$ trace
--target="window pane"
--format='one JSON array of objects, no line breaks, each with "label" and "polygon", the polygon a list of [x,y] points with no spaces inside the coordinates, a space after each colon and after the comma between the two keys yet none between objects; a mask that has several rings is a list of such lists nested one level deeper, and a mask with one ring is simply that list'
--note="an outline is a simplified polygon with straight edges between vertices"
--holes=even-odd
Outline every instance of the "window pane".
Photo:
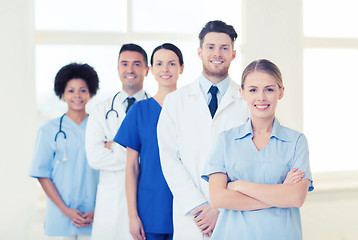
[{"label": "window pane", "polygon": [[133,32],[146,32],[169,33],[192,33],[196,34],[198,30],[203,26],[201,6],[204,4],[204,0],[193,1],[191,0],[182,0],[179,2],[170,2],[166,0],[133,0]]},{"label": "window pane", "polygon": [[59,1],[55,0],[35,0],[35,28],[38,30],[55,30],[78,31],[99,31],[122,32],[126,30],[126,0],[74,0],[63,0]]},{"label": "window pane", "polygon": [[357,26],[358,20],[358,16],[357,12],[358,6],[358,1],[354,0],[342,0],[338,1],[334,0],[304,0],[304,35],[310,37],[339,37],[358,38],[358,30]]},{"label": "window pane", "polygon": [[234,26],[239,33],[241,26],[241,0],[222,0],[219,2],[212,0],[185,0],[177,1],[155,0],[150,1],[146,0],[133,0],[133,32],[140,32],[171,33],[177,33],[194,34],[196,36],[207,21],[219,19],[226,22],[226,23]]},{"label": "window pane", "polygon": [[356,137],[358,134],[358,116],[355,104],[358,86],[358,78],[356,72],[356,60],[358,57],[358,50],[338,50],[317,49],[313,50],[305,50],[304,55],[304,128],[309,141],[311,166],[313,171],[329,171],[352,170],[358,169],[358,158],[356,153],[357,143]]},{"label": "window pane", "polygon": [[117,71],[117,60],[120,47],[116,46],[86,46],[68,45],[64,46],[60,45],[38,45],[36,48],[36,67],[35,71],[36,77],[36,92],[40,123],[41,124],[50,119],[58,116],[67,110],[67,105],[56,97],[53,90],[54,79],[56,74],[61,67],[72,62],[88,63],[90,65],[97,71],[100,82],[100,89],[95,97],[88,103],[87,109],[89,113],[92,107],[98,102],[104,100],[114,93],[120,90],[121,86]]}]

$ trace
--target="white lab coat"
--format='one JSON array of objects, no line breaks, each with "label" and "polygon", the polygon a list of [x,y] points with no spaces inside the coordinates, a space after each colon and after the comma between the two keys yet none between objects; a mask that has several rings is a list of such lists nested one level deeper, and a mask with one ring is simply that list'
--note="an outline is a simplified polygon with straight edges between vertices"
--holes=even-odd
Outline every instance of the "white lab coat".
[{"label": "white lab coat", "polygon": [[209,202],[209,198],[208,183],[201,178],[201,175],[214,142],[218,133],[244,123],[250,114],[246,103],[241,97],[239,93],[239,86],[230,79],[230,84],[225,94],[222,98],[215,115],[212,119],[207,103],[204,97],[199,84],[199,79],[192,83],[168,95],[165,100],[158,124],[158,141],[159,145],[162,170],[174,197],[173,209],[174,231],[174,240],[197,239],[204,239],[203,233],[201,234],[189,212],[204,202]]},{"label": "white lab coat", "polygon": [[125,112],[122,106],[123,102],[127,96],[122,90],[115,99],[113,107],[118,113],[118,119],[114,111],[108,113],[108,119],[104,118],[106,114],[111,108],[113,97],[102,103],[97,105],[89,117],[86,130],[86,150],[88,162],[91,167],[100,171],[99,182],[98,186],[93,226],[92,231],[92,240],[131,240],[132,238],[129,232],[129,224],[125,188],[126,149],[116,143],[112,143],[112,151],[104,147],[106,141],[112,141],[116,134],[125,116]]}]

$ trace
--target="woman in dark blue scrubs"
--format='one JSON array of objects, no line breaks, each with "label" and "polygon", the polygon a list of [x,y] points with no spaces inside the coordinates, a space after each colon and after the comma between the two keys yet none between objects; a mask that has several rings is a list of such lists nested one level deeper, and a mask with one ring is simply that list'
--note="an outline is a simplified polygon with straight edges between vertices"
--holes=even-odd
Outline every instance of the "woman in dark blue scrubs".
[{"label": "woman in dark blue scrubs", "polygon": [[126,191],[130,224],[130,232],[135,240],[150,239],[172,240],[173,235],[172,210],[173,197],[164,177],[161,169],[157,135],[157,124],[164,100],[167,94],[176,90],[178,77],[183,71],[183,57],[181,52],[174,44],[166,43],[154,49],[151,58],[151,71],[158,83],[158,91],[154,97],[144,100],[138,102],[131,107],[115,137],[114,141],[127,148],[126,185]]}]

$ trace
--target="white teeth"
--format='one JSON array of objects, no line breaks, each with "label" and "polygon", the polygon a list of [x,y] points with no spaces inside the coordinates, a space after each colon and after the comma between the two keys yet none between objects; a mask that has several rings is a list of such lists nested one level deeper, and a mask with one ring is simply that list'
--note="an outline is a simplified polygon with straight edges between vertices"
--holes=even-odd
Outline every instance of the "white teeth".
[{"label": "white teeth", "polygon": [[219,64],[223,62],[222,61],[218,61],[212,60],[214,61],[210,61],[215,64]]},{"label": "white teeth", "polygon": [[262,105],[260,106],[256,105],[256,108],[260,109],[264,109],[268,107],[268,105]]},{"label": "white teeth", "polygon": [[161,78],[168,79],[171,77],[169,76],[161,76]]},{"label": "white teeth", "polygon": [[136,77],[134,76],[126,76],[127,79],[134,79]]}]

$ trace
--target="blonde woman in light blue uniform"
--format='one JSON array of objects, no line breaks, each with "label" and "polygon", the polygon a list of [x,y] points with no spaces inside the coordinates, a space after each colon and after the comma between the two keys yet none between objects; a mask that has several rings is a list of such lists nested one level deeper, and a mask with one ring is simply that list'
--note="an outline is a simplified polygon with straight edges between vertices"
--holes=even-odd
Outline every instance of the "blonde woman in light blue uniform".
[{"label": "blonde woman in light blue uniform", "polygon": [[275,111],[278,101],[284,96],[284,90],[281,73],[277,66],[268,60],[262,59],[250,63],[243,72],[240,92],[243,98],[248,104],[252,116],[245,124],[219,134],[217,142],[209,159],[202,177],[209,182],[210,200],[213,207],[222,208],[212,238],[213,240],[220,239],[291,240],[302,240],[302,234],[300,214],[299,208],[303,205],[308,191],[313,190],[309,161],[307,140],[303,134],[281,125],[275,115]]}]

